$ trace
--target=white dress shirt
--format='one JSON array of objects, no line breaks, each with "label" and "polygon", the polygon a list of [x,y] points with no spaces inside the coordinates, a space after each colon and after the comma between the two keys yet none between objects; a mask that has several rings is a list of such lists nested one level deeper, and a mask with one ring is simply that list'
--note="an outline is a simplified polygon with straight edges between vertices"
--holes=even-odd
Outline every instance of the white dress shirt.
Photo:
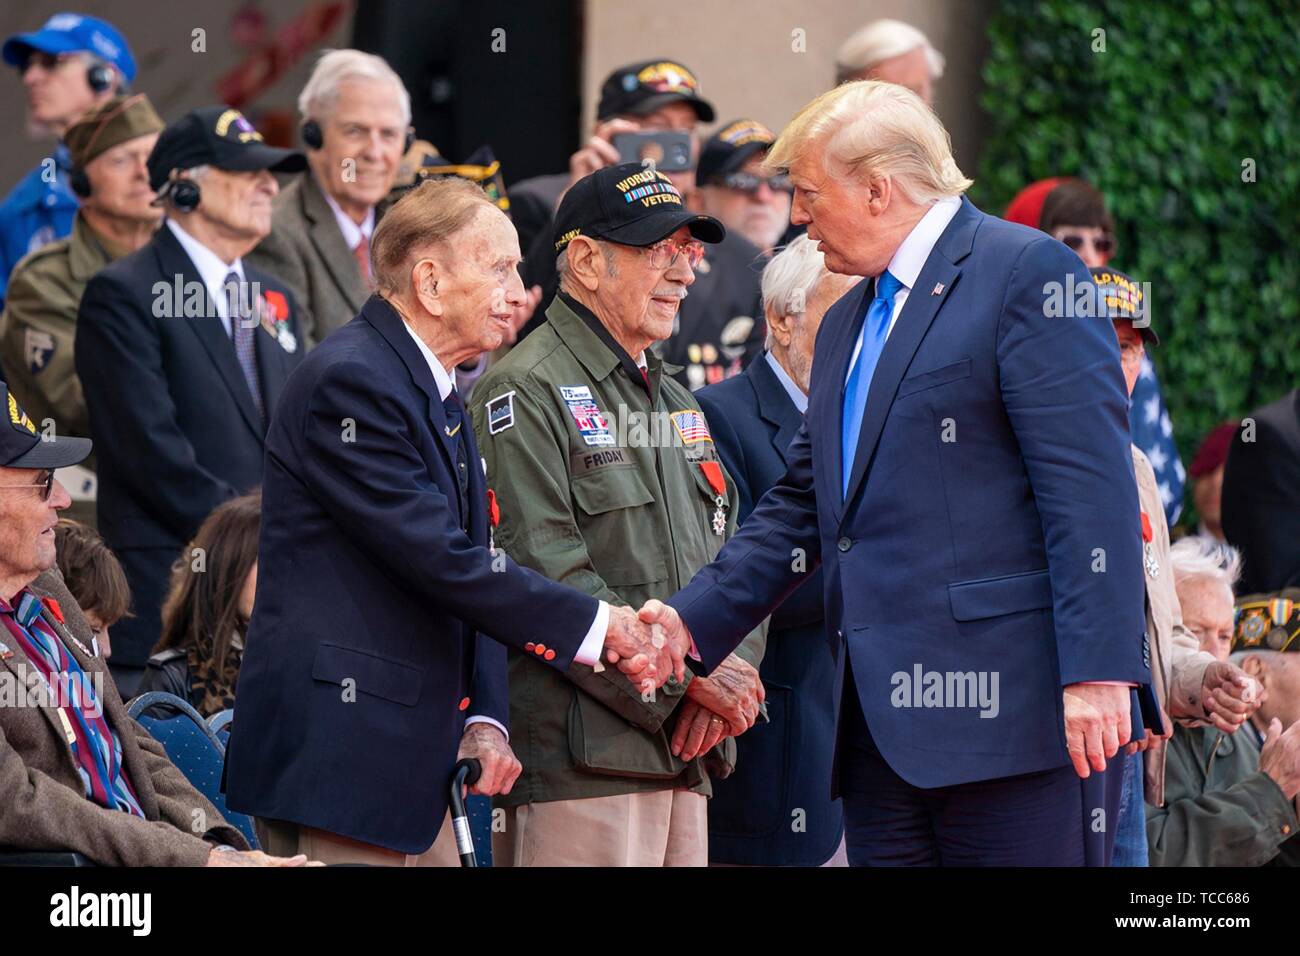
[{"label": "white dress shirt", "polygon": [[805,414],[807,410],[808,397],[793,380],[770,350],[765,353],[765,359],[782,385],[800,414]]},{"label": "white dress shirt", "polygon": [[166,224],[175,236],[197,271],[219,316],[228,335],[233,338],[233,329],[230,319],[230,312],[225,285],[226,276],[233,271],[238,275],[241,283],[246,281],[241,259],[237,259],[232,263],[225,263],[218,255],[187,232],[174,219],[168,218]]},{"label": "white dress shirt", "polygon": [[[599,662],[609,618],[609,605],[601,600],[594,619],[575,656],[577,662],[592,666]],[[403,325],[428,364],[438,389],[440,399],[445,401],[453,390],[452,380],[447,370],[424,341],[417,335],[409,324],[403,320]],[[508,736],[508,732],[498,722],[487,717],[477,716],[468,718],[466,724],[485,721],[497,726]]]},{"label": "white dress shirt", "polygon": [[[961,208],[961,199],[957,197],[946,197],[935,202],[899,246],[887,269],[903,285],[895,295],[886,339],[891,334],[909,294],[940,236]],[[866,325],[864,321],[851,357],[845,379],[846,384],[851,374],[862,346]]]},{"label": "white dress shirt", "polygon": [[330,195],[322,189],[321,192],[334,215],[348,249],[354,251],[363,238],[369,241],[375,225],[375,216],[373,206],[369,209],[363,222],[359,225],[348,215],[344,211]]}]

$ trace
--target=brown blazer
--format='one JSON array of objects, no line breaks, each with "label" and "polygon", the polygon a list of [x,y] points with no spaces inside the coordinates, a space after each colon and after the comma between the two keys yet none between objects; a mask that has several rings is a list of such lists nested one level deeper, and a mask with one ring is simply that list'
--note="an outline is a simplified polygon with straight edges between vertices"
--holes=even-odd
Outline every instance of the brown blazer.
[{"label": "brown blazer", "polygon": [[299,308],[299,322],[311,346],[318,344],[326,335],[358,315],[371,292],[362,276],[353,252],[348,248],[336,219],[312,173],[308,170],[280,192],[275,201],[271,233],[246,257],[246,261],[278,278],[291,288]]},{"label": "brown blazer", "polygon": [[[1198,641],[1183,624],[1169,556],[1170,543],[1165,514],[1152,464],[1136,446],[1131,446],[1140,507],[1148,515],[1153,531],[1152,549],[1158,569],[1154,578],[1144,569],[1147,600],[1147,626],[1152,656],[1151,668],[1161,708],[1175,721],[1187,727],[1207,725],[1201,691],[1206,667],[1216,659],[1200,649]],[[1144,753],[1145,801],[1157,807],[1164,805],[1164,782],[1166,758],[1165,740],[1161,739]]]},{"label": "brown blazer", "polygon": [[[57,599],[67,625],[59,623],[47,609],[43,615],[93,681],[102,681],[102,704],[108,721],[121,740],[124,768],[147,819],[99,806],[87,797],[57,711],[53,706],[0,706],[0,847],[30,851],[75,851],[102,865],[143,866],[204,865],[213,846],[222,843],[246,851],[248,843],[168,759],[162,746],[130,718],[102,659],[88,655],[78,643],[90,647],[90,629],[56,569],[42,574],[31,586],[36,594]],[[14,654],[0,662],[0,680],[15,680],[20,688],[33,665],[5,630],[0,638]]]}]

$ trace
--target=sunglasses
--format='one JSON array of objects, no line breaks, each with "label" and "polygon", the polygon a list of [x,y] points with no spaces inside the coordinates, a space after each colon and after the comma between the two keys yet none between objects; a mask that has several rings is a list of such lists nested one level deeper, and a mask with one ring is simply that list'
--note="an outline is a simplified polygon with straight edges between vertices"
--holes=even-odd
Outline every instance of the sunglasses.
[{"label": "sunglasses", "polygon": [[749,194],[755,194],[761,185],[765,183],[771,191],[793,193],[793,187],[788,174],[778,174],[768,177],[761,177],[753,174],[741,172],[734,172],[725,175],[718,180],[720,185]]},{"label": "sunglasses", "polygon": [[1077,251],[1087,244],[1091,244],[1094,250],[1100,254],[1107,255],[1114,251],[1115,245],[1114,239],[1109,236],[1094,238],[1077,234],[1066,234],[1061,237],[1060,241],[1073,251]]},{"label": "sunglasses", "polygon": [[41,501],[48,501],[51,495],[55,474],[53,470],[46,469],[37,481],[22,484],[10,485],[0,485],[0,488],[9,489],[23,489],[36,488],[41,491]]}]

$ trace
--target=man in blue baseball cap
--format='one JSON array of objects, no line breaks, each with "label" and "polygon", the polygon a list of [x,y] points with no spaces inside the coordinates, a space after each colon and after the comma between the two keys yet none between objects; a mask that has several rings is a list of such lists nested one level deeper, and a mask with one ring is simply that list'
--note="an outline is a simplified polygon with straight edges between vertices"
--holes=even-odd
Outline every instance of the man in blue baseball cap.
[{"label": "man in blue baseball cap", "polygon": [[[86,111],[129,87],[136,75],[136,64],[124,37],[115,27],[101,19],[73,13],[56,13],[38,30],[8,37],[0,53],[5,63],[17,69],[26,95],[28,132],[34,139],[59,138]],[[52,155],[21,179],[0,205],[0,304],[4,296],[11,270],[21,257],[45,244],[69,234],[78,202],[69,185],[70,159],[66,147],[60,142]]]}]

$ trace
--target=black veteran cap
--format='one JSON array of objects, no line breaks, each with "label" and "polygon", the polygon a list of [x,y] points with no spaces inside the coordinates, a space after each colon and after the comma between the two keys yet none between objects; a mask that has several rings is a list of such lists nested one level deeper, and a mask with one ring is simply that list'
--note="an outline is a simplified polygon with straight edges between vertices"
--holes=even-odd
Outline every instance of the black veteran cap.
[{"label": "black veteran cap", "polygon": [[5,383],[0,380],[0,394],[5,406],[6,421],[0,424],[0,465],[13,468],[54,469],[77,464],[86,458],[91,452],[93,445],[90,439],[53,434],[48,440],[42,438],[35,425],[20,407]]},{"label": "black veteran cap", "polygon": [[1109,267],[1092,267],[1090,271],[1098,291],[1104,314],[1114,321],[1130,320],[1145,342],[1154,346],[1159,346],[1159,338],[1150,326],[1149,306],[1142,286],[1129,276]]},{"label": "black veteran cap", "polygon": [[613,71],[603,82],[597,112],[597,120],[605,120],[618,115],[644,116],[671,102],[685,102],[693,108],[701,122],[713,122],[715,115],[712,105],[700,96],[699,84],[692,72],[680,63],[663,59],[654,59],[623,66]]},{"label": "black veteran cap", "polygon": [[631,246],[648,247],[686,225],[694,238],[711,243],[721,242],[726,231],[718,219],[686,210],[677,188],[664,173],[635,163],[626,163],[600,169],[575,183],[563,197],[556,215],[555,252],[561,252],[575,236],[582,235]]},{"label": "black veteran cap", "polygon": [[731,122],[716,132],[703,144],[697,168],[697,178],[700,183],[740,170],[751,157],[764,153],[771,147],[776,137],[770,129],[756,120],[745,118]]},{"label": "black veteran cap", "polygon": [[262,136],[238,110],[220,105],[195,109],[165,128],[147,160],[151,187],[157,192],[166,183],[172,170],[208,165],[227,171],[253,171],[265,169],[275,172],[298,172],[307,169],[306,155],[298,151],[266,145]]}]

